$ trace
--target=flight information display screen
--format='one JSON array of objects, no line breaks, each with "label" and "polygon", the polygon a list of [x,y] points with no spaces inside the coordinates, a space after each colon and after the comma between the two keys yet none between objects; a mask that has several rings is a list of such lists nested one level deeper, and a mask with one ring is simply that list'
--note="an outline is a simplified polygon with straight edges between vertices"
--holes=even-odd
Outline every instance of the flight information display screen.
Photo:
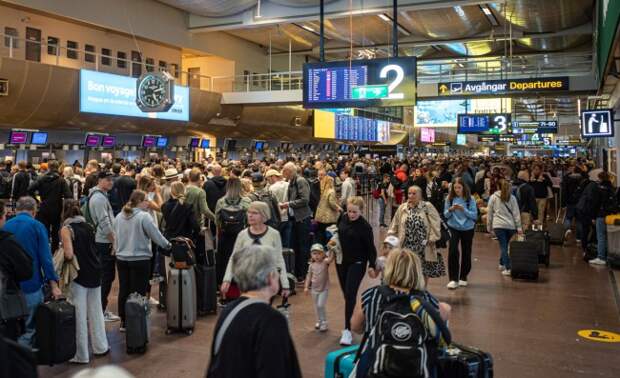
[{"label": "flight information display screen", "polygon": [[355,116],[345,113],[339,113],[315,110],[314,115],[314,137],[318,138],[370,142],[387,142],[390,137],[390,122]]},{"label": "flight information display screen", "polygon": [[477,134],[487,132],[490,128],[490,117],[487,115],[465,114],[458,114],[458,122],[457,126],[459,134]]},{"label": "flight information display screen", "polygon": [[415,104],[416,79],[416,57],[399,58],[311,63],[304,64],[303,71],[303,103],[305,108],[364,107],[378,106],[382,107],[393,106],[411,106]]}]

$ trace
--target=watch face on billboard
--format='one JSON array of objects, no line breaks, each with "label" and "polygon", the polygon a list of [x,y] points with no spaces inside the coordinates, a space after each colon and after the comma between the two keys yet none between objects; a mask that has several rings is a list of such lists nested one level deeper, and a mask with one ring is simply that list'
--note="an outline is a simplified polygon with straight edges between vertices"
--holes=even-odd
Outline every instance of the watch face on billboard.
[{"label": "watch face on billboard", "polygon": [[603,109],[601,110],[586,110],[581,113],[581,135],[586,138],[599,137],[610,137],[614,136],[614,126],[613,111],[610,109]]}]

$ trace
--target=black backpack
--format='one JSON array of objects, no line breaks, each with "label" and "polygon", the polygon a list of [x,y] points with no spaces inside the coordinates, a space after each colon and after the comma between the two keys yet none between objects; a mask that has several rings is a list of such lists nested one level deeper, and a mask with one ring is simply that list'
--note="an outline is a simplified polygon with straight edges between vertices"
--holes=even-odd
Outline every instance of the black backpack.
[{"label": "black backpack", "polygon": [[315,213],[317,209],[320,199],[321,192],[319,179],[313,178],[307,180],[310,188],[309,206],[313,213]]},{"label": "black backpack", "polygon": [[246,227],[247,219],[246,211],[241,205],[241,199],[234,201],[227,199],[224,200],[224,205],[220,211],[219,216],[219,220],[223,233],[230,235],[235,235],[242,231]]},{"label": "black backpack", "polygon": [[601,207],[604,211],[605,215],[616,214],[620,211],[618,204],[617,196],[615,191],[611,188],[603,185],[599,185],[598,189],[599,189],[601,196],[602,200]]},{"label": "black backpack", "polygon": [[0,175],[0,198],[5,199],[6,199],[10,198],[11,194],[12,186],[12,179],[10,176],[6,176]]},{"label": "black backpack", "polygon": [[363,353],[368,359],[363,365],[368,367],[368,377],[379,378],[422,378],[428,376],[428,368],[436,359],[438,346],[434,341],[417,311],[413,309],[413,304],[417,301],[435,322],[439,328],[444,340],[449,343],[451,338],[444,321],[440,317],[437,309],[427,302],[422,293],[413,292],[409,294],[397,293],[385,285],[378,289],[385,299],[382,304],[379,316],[368,338],[374,338],[374,348],[368,348]]},{"label": "black backpack", "polygon": [[271,213],[271,219],[267,220],[266,224],[277,230],[279,227],[281,220],[280,210],[279,210],[277,201],[270,192],[266,191],[260,191],[251,193],[250,198],[254,201],[259,201],[263,202],[268,205]]},{"label": "black backpack", "polygon": [[572,203],[578,203],[583,194],[585,189],[590,182],[591,181],[587,178],[583,178],[579,183],[577,187],[573,193],[572,192],[571,197]]}]

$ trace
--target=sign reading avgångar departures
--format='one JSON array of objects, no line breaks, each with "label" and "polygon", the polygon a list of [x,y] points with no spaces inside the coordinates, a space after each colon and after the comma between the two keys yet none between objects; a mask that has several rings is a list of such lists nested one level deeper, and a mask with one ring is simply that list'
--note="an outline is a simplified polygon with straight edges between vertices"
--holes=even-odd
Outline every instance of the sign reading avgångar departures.
[{"label": "sign reading avg\u00e5ngar departures", "polygon": [[569,77],[554,77],[552,78],[522,79],[490,80],[480,81],[468,81],[441,83],[438,84],[438,92],[439,96],[472,96],[485,95],[516,94],[531,93],[553,91],[565,91],[569,90]]}]

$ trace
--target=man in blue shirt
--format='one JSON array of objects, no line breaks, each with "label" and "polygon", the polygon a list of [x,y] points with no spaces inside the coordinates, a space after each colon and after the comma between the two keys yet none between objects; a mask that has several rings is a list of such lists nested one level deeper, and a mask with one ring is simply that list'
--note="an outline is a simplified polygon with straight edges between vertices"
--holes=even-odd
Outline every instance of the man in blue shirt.
[{"label": "man in blue shirt", "polygon": [[44,225],[35,219],[37,208],[36,201],[31,197],[22,197],[17,201],[16,206],[17,215],[5,224],[4,231],[11,232],[19,243],[32,259],[33,268],[33,276],[28,280],[20,282],[21,288],[25,295],[28,309],[30,313],[25,325],[26,331],[18,340],[23,345],[32,346],[33,337],[35,332],[35,324],[34,313],[37,307],[44,299],[42,288],[44,282],[49,282],[54,299],[62,295],[58,285],[58,277],[54,269],[48,233]]}]

